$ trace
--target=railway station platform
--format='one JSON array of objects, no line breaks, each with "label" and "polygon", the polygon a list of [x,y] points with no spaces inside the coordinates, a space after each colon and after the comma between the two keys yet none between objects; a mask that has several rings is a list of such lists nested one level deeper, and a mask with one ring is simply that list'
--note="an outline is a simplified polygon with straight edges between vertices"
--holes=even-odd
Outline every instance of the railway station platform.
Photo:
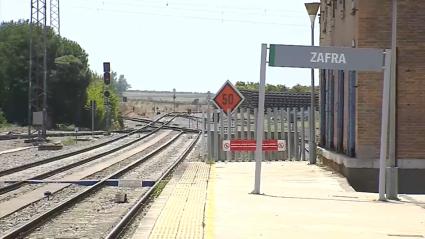
[{"label": "railway station platform", "polygon": [[301,162],[263,162],[262,167],[261,194],[250,194],[253,189],[255,163],[245,162],[207,164],[200,162],[185,162],[181,164],[161,194],[154,202],[134,234],[132,238],[292,238],[425,238],[425,195],[400,195],[400,201],[391,201],[385,202],[377,201],[379,194],[355,192],[343,177],[322,167]]}]

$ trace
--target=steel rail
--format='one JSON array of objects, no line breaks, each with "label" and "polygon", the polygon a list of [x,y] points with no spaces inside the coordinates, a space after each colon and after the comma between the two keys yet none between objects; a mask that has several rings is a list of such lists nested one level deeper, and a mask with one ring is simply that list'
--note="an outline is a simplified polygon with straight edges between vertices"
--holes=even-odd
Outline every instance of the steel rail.
[{"label": "steel rail", "polygon": [[131,208],[126,215],[124,215],[120,221],[116,225],[109,233],[104,239],[115,239],[119,237],[133,220],[145,203],[150,197],[161,181],[165,178],[170,175],[172,171],[176,168],[178,164],[182,162],[193,148],[199,139],[201,133],[198,133],[197,137],[190,145],[179,157],[177,161],[167,169],[155,183],[154,186],[149,189]]},{"label": "steel rail", "polygon": [[91,186],[80,193],[67,200],[63,202],[51,209],[45,212],[21,226],[15,229],[8,231],[3,235],[1,235],[0,239],[4,239],[21,238],[28,234],[38,226],[47,220],[53,217],[73,205],[99,190],[103,186],[106,184],[107,180],[113,179],[118,177],[130,170],[139,165],[145,161],[163,150],[167,147],[179,137],[184,133],[180,131],[180,133],[162,145],[158,148],[137,160],[130,164],[124,167],[104,178],[97,183]]},{"label": "steel rail", "polygon": [[[177,131],[183,130],[181,131],[192,133],[199,133],[200,130],[196,129],[194,129],[183,127],[176,126],[164,125],[158,126],[152,125],[149,127],[155,127],[153,128],[162,127],[165,129],[169,129]],[[133,118],[127,117],[124,119],[128,120],[138,122],[146,123],[151,121],[147,119]],[[183,115],[177,116],[177,115],[174,117],[181,117],[185,118],[185,116]]]},{"label": "steel rail", "polygon": [[[26,164],[16,167],[0,171],[0,177],[21,171],[44,164],[48,163],[69,157],[74,156],[78,154],[84,153],[100,147],[104,146],[122,139],[139,132],[146,128],[150,127],[149,123],[148,125],[144,126],[139,129],[131,131],[131,132],[124,135],[108,141],[82,149],[64,154],[48,158],[34,162]],[[163,117],[156,119],[156,121],[161,119]],[[166,115],[162,116],[165,117]]]},{"label": "steel rail", "polygon": [[[160,127],[143,136],[127,143],[116,147],[110,150],[108,150],[93,156],[87,158],[55,169],[26,179],[19,182],[13,183],[4,187],[0,188],[0,195],[7,193],[20,187],[25,184],[27,180],[38,180],[46,178],[58,173],[71,169],[86,163],[107,155],[115,152],[131,145],[153,134],[162,128]],[[74,156],[78,154],[74,154],[69,156]],[[174,118],[167,123],[171,122]],[[44,162],[47,163],[49,162]],[[18,170],[21,171],[23,170]]]}]

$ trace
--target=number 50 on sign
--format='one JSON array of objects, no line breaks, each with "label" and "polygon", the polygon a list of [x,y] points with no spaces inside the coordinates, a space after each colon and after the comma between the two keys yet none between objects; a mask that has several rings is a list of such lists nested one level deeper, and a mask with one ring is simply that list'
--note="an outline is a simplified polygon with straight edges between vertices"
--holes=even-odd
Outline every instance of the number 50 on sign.
[{"label": "number 50 on sign", "polygon": [[229,109],[231,113],[243,102],[244,98],[242,94],[232,85],[230,81],[226,81],[225,83],[220,89],[217,93],[213,100],[214,104],[220,109],[221,109],[226,113],[227,113]]}]

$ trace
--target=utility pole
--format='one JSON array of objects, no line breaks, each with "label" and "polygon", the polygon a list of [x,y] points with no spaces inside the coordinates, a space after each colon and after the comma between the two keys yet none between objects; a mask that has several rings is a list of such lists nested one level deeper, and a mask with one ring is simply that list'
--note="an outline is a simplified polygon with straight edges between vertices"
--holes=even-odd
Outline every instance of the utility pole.
[{"label": "utility pole", "polygon": [[177,89],[173,88],[173,112],[177,111],[176,110],[176,102],[175,104],[176,96],[176,90]]}]

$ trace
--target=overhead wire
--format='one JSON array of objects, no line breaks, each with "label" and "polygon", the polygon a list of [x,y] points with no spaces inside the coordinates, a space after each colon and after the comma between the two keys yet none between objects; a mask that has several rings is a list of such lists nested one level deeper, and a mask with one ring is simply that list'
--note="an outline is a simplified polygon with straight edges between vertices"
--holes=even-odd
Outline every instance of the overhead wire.
[{"label": "overhead wire", "polygon": [[[205,8],[205,5],[195,5],[198,7],[179,7],[186,5],[179,2],[177,3],[165,0],[161,2],[155,1],[156,2],[144,1],[131,1],[101,0],[102,5],[100,7],[98,3],[96,3],[96,7],[101,8],[107,5],[115,5],[131,7],[137,7],[159,9],[163,10],[168,9],[185,11],[198,12],[209,12],[211,13],[224,12],[225,14],[230,13],[245,15],[273,16],[276,17],[300,17],[306,14],[287,14],[295,11],[285,10],[279,10],[267,8],[239,8],[223,6],[216,5]],[[74,0],[73,2],[82,1],[87,7],[87,2],[80,0]],[[92,5],[95,2],[91,2]]]},{"label": "overhead wire", "polygon": [[[123,9],[116,8],[118,7],[110,8],[103,3],[101,7],[95,6],[91,7],[78,5],[70,5],[70,7],[94,11],[98,11],[110,12],[116,14],[129,14],[146,15],[155,16],[172,17],[192,19],[213,21],[228,22],[244,23],[249,24],[257,24],[276,25],[298,27],[306,27],[302,24],[295,24],[285,23],[277,21],[266,21],[252,20],[242,19],[231,14],[227,14],[223,11],[204,9],[199,9],[173,8],[169,8],[162,6],[143,6],[145,10],[146,8],[150,8],[167,11],[168,12],[148,11],[134,10],[136,5],[141,7],[143,5],[123,4],[121,3],[120,5],[131,7],[132,10]],[[185,11],[194,11],[199,12],[203,10],[211,15],[207,16],[203,15],[202,16],[190,14],[186,14]],[[171,13],[170,13],[169,9],[177,11]],[[265,15],[263,18],[269,19],[269,16]],[[103,2],[111,2],[110,0],[108,1],[100,1]],[[244,14],[247,15],[252,19],[248,14]],[[183,12],[185,14],[180,14]],[[75,3],[75,0],[72,2]]]}]

